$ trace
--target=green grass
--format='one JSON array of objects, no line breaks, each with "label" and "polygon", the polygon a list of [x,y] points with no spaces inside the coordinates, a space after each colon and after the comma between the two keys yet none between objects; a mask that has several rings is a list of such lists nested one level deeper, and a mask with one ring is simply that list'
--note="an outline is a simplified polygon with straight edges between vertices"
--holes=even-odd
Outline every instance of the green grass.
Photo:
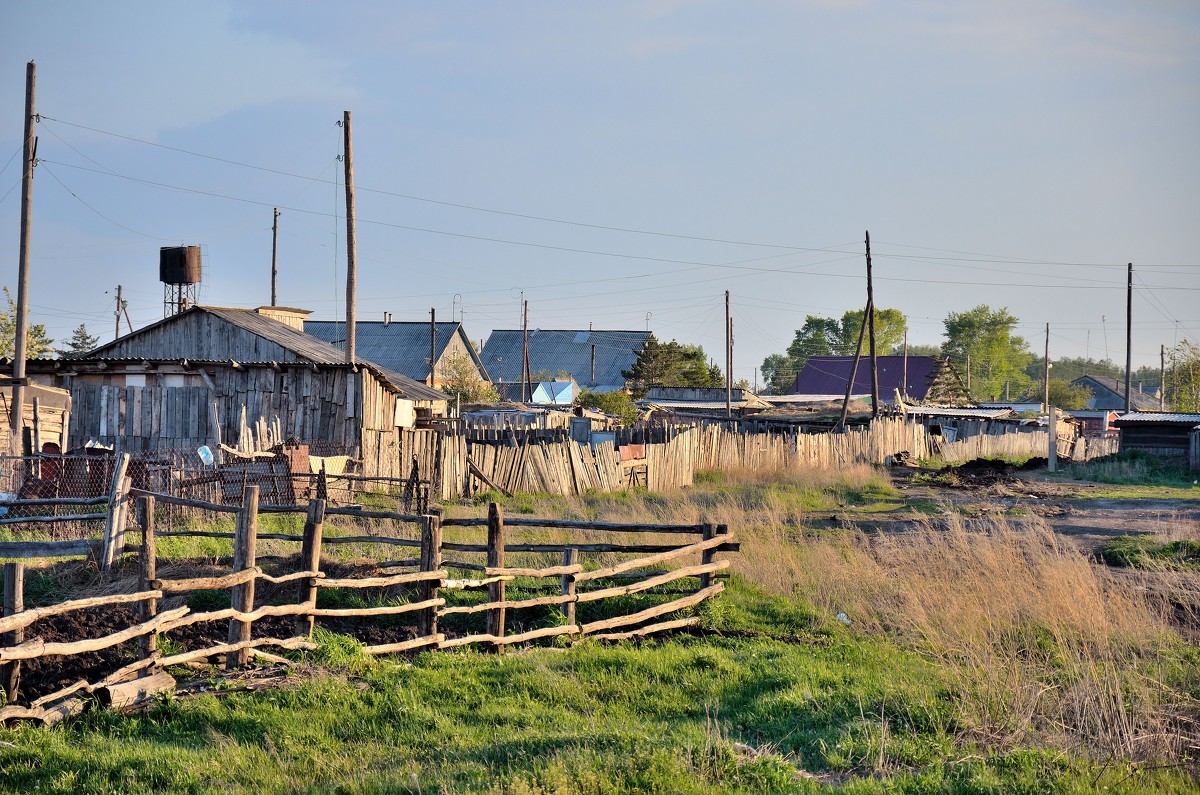
[{"label": "green grass", "polygon": [[1160,457],[1139,451],[1131,451],[1080,463],[1069,463],[1060,467],[1058,472],[1050,476],[1055,476],[1115,485],[1136,487],[1144,494],[1146,489],[1158,487],[1170,490],[1169,497],[1188,497],[1200,499],[1200,490],[1197,486],[1198,473],[1189,470],[1185,459]]},{"label": "green grass", "polygon": [[1126,535],[1106,541],[1101,548],[1102,557],[1108,565],[1144,569],[1186,571],[1200,571],[1200,541],[1183,539],[1165,542],[1148,536],[1134,536]]},{"label": "green grass", "polygon": [[821,791],[823,781],[847,792],[1082,792],[1102,785],[1112,792],[1186,792],[1191,786],[1181,770],[1132,771],[1127,765],[1093,763],[1027,747],[990,750],[960,744],[955,694],[934,664],[883,639],[863,637],[822,619],[802,604],[735,587],[718,614],[706,618],[721,634],[613,647],[587,642],[567,651],[544,649],[502,656],[473,652],[420,654],[407,663],[372,660],[349,638],[318,632],[321,648],[306,658],[322,668],[299,673],[285,690],[164,700],[144,714],[128,718],[97,710],[54,730],[0,729],[0,790],[11,792],[77,793],[335,792],[339,793],[444,792],[539,793],[804,793]]}]

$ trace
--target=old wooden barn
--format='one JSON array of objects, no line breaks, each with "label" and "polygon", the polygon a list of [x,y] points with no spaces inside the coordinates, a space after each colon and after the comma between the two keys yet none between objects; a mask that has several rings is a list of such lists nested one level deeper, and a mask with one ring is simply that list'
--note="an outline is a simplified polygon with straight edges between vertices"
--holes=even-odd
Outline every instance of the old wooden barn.
[{"label": "old wooden barn", "polygon": [[342,453],[363,460],[363,473],[397,477],[406,470],[399,458],[399,429],[423,426],[447,413],[446,395],[364,359],[349,364],[340,350],[297,329],[301,311],[270,307],[251,309],[196,306],[99,347],[80,358],[31,360],[28,370],[35,380],[68,389],[73,401],[69,435],[77,445],[92,440],[132,452],[221,445],[244,446],[243,416],[250,428],[269,428],[272,439],[295,439],[329,453]]}]

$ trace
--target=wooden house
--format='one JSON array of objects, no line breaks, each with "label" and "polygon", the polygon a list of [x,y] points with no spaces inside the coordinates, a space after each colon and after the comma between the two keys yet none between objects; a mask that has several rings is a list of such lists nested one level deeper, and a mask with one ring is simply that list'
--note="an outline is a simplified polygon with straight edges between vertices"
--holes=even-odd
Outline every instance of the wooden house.
[{"label": "wooden house", "polygon": [[[460,322],[396,322],[389,319],[382,321],[356,322],[355,351],[362,358],[421,383],[441,389],[467,379],[489,384],[492,379]],[[345,322],[317,321],[305,319],[301,330],[336,347],[345,349]],[[430,360],[431,348],[434,356],[432,385]]]},{"label": "wooden house", "polygon": [[294,439],[311,446],[313,450],[347,455],[362,460],[364,473],[397,476],[406,472],[405,462],[399,461],[399,429],[417,427],[447,413],[447,397],[442,393],[363,358],[348,364],[342,351],[297,329],[304,311],[276,308],[243,309],[196,306],[133,332],[77,358],[32,360],[27,367],[34,379],[70,390],[73,404],[69,433],[76,443],[92,440],[130,452],[226,445],[244,447],[243,417],[250,426],[269,427],[275,440]]}]

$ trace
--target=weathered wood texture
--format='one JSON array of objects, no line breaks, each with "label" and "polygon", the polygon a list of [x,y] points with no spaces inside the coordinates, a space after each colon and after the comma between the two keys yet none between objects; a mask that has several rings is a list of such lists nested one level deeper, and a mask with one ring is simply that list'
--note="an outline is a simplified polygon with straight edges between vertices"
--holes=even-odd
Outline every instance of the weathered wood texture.
[{"label": "weathered wood texture", "polygon": [[[367,648],[373,654],[485,644],[496,650],[543,638],[604,633],[604,637],[630,636],[689,623],[690,617],[647,623],[692,607],[720,592],[723,585],[710,583],[711,575],[728,567],[728,560],[713,560],[714,552],[736,549],[733,535],[707,524],[702,541],[694,542],[697,525],[647,526],[529,519],[508,527],[499,505],[491,504],[486,529],[470,519],[458,522],[456,532],[486,534],[486,544],[443,543],[441,515],[421,517],[420,560],[401,562],[418,570],[379,576],[327,578],[321,568],[323,503],[314,500],[307,508],[306,533],[289,539],[304,542],[298,570],[268,576],[256,564],[257,490],[250,486],[238,515],[233,567],[230,573],[176,580],[157,578],[155,498],[140,496],[137,516],[143,532],[138,592],[80,599],[24,610],[18,593],[6,599],[6,616],[0,619],[0,632],[21,632],[43,618],[99,606],[141,604],[140,616],[129,626],[102,637],[63,642],[13,637],[0,650],[0,661],[13,667],[22,660],[89,653],[139,638],[140,661],[124,668],[111,685],[137,674],[141,682],[113,689],[114,698],[140,698],[168,681],[160,675],[164,666],[225,655],[228,667],[242,665],[257,646],[307,647],[314,619],[376,619],[414,616],[415,638]],[[228,642],[164,657],[156,648],[156,639],[191,625],[229,621]],[[0,722],[9,717],[54,721],[81,708],[72,702],[76,694],[93,692],[94,686],[82,682],[33,704],[0,713]],[[580,624],[575,621],[576,605],[639,594],[667,584],[673,588],[640,603],[649,607]],[[230,607],[193,614],[186,606],[160,612],[156,608],[164,593],[198,589],[230,589]],[[322,587],[382,590],[398,602],[351,608],[317,607],[316,595]],[[477,581],[451,580],[442,566],[442,549],[469,549],[487,562],[474,564],[488,576]],[[577,533],[633,535],[648,530],[663,539],[669,534],[688,540],[679,544],[575,543],[569,538]],[[476,614],[487,614],[486,632],[450,637],[439,626],[439,617]],[[551,607],[567,618],[542,627],[521,620],[517,633],[507,632],[508,612]],[[299,583],[293,603],[256,603],[254,583],[260,579],[276,584]],[[558,594],[509,599],[505,586],[514,579],[551,580]],[[295,620],[296,638],[254,638],[254,623],[268,618]],[[616,550],[640,556],[588,571],[585,554]],[[488,588],[483,602],[448,605],[439,590],[464,590]],[[556,527],[566,538],[557,544],[513,543],[524,532],[544,537],[545,527]],[[506,552],[531,549],[545,557],[520,559],[524,565],[507,566]],[[651,568],[689,556],[700,561],[664,571]],[[18,583],[17,564],[11,564],[5,582]],[[395,541],[387,536],[362,536],[364,542]],[[700,585],[681,586],[689,578]],[[612,580],[634,577],[623,584]]]}]

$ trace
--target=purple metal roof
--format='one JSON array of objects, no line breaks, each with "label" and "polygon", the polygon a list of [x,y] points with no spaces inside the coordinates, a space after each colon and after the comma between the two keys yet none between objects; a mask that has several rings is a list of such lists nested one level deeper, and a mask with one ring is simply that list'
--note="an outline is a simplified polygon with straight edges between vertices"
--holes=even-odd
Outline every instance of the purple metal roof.
[{"label": "purple metal roof", "polygon": [[[809,358],[789,389],[787,394],[831,395],[844,394],[854,362],[853,356],[815,356]],[[879,397],[886,400],[893,397],[895,389],[905,393],[905,356],[877,356]],[[908,356],[907,361],[907,395],[918,400],[923,400],[929,388],[930,376],[940,361],[931,356]],[[862,357],[855,378],[852,394],[856,395],[871,394],[871,365],[869,357]]]}]

